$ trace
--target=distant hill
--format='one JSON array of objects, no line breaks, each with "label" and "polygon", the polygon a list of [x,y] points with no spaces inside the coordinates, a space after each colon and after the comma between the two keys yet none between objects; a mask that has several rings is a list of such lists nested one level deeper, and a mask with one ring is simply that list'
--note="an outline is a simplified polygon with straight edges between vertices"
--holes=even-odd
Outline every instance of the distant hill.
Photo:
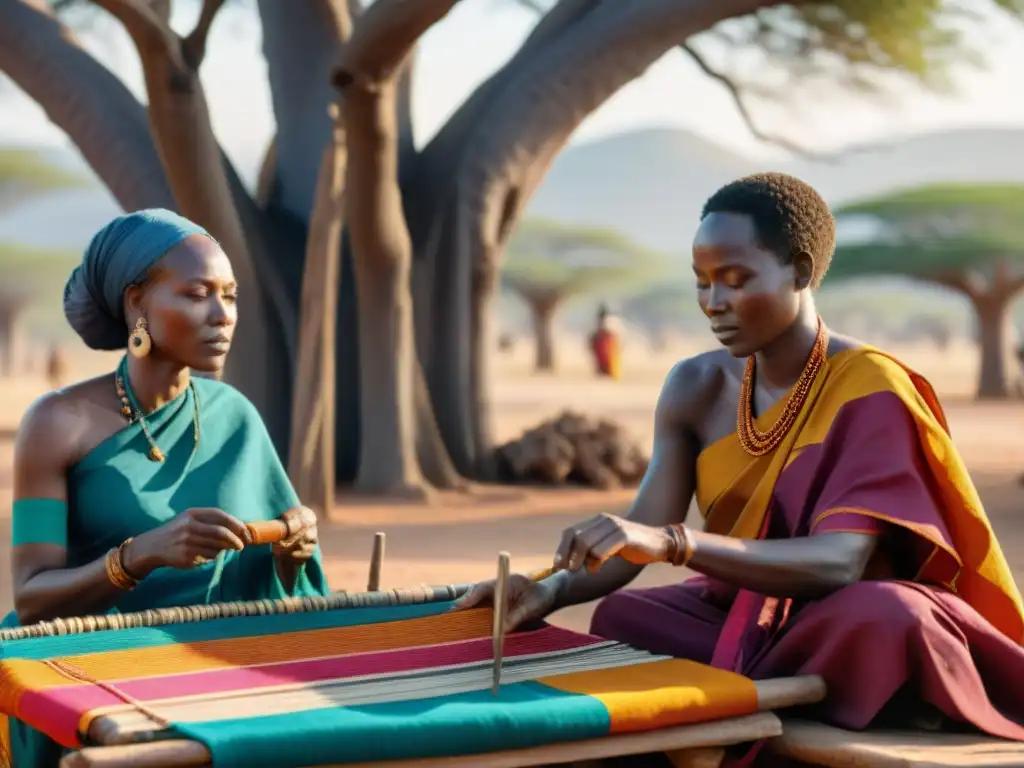
[{"label": "distant hill", "polygon": [[1024,129],[989,129],[956,131],[917,136],[892,143],[855,148],[827,162],[811,162],[801,159],[773,163],[741,155],[687,132],[676,130],[647,130],[628,133],[568,149],[557,158],[529,210],[537,214],[583,224],[599,224],[619,228],[632,239],[668,252],[687,253],[703,202],[719,186],[747,173],[772,170],[792,173],[815,185],[834,206],[902,188],[943,181],[1024,181]]},{"label": "distant hill", "polygon": [[[683,130],[653,129],[626,133],[568,148],[558,156],[529,207],[528,214],[571,223],[615,228],[631,239],[685,261],[702,204],[717,187],[741,175],[762,170],[788,171],[809,180],[836,206],[903,188],[944,181],[1024,181],[1024,129],[972,129],[916,136],[889,143],[855,148],[827,163],[812,163],[802,159],[773,163],[751,158]],[[72,149],[47,149],[40,155],[69,173],[87,173],[95,184],[87,189],[53,195],[20,206],[0,217],[0,242],[15,242],[40,249],[81,251],[91,235],[120,209]],[[514,300],[506,297],[498,305],[503,322],[515,326],[525,325],[525,316]],[[588,301],[567,312],[566,321],[588,324],[593,313]],[[919,297],[934,303],[935,295],[925,290]],[[241,176],[251,179],[254,169],[242,168]],[[1018,318],[1024,323],[1024,305],[1021,301]],[[901,283],[900,291],[915,290]]]},{"label": "distant hill", "polygon": [[645,130],[622,134],[606,139],[569,148],[558,156],[529,207],[530,213],[577,224],[607,226],[619,229],[630,238],[669,253],[686,252],[702,206],[709,194],[724,183],[758,169],[757,162],[688,132],[677,130]]},{"label": "distant hill", "polygon": [[[746,156],[684,130],[654,129],[626,133],[569,148],[558,156],[529,207],[529,213],[570,223],[617,228],[629,238],[668,253],[686,254],[703,202],[718,186],[747,173],[766,170],[789,171],[810,181],[835,205],[903,188],[944,181],[1024,181],[1024,129],[972,129],[914,136],[891,143],[855,148],[826,163],[796,159],[785,162],[768,162]],[[116,201],[97,183],[90,189],[55,195],[22,206],[0,218],[0,240],[52,248],[81,248],[97,228],[119,211]],[[73,150],[51,149],[41,155],[66,171],[91,173]],[[250,178],[254,169],[239,169],[243,177]]]}]

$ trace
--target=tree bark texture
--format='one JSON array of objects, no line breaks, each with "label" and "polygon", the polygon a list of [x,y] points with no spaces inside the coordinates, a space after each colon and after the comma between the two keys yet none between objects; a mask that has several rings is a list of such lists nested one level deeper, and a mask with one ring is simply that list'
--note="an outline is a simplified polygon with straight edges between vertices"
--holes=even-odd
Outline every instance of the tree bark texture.
[{"label": "tree bark texture", "polygon": [[299,315],[300,325],[296,371],[302,372],[293,382],[291,436],[289,447],[289,473],[298,494],[305,504],[324,517],[328,516],[333,508],[336,483],[335,444],[335,342],[344,204],[343,200],[346,159],[344,132],[335,107],[334,111],[335,128],[323,154],[309,230]]},{"label": "tree bark texture", "polygon": [[978,257],[979,269],[972,271],[951,270],[922,276],[928,280],[961,293],[968,299],[974,309],[977,323],[976,342],[979,348],[980,360],[976,397],[980,399],[1006,399],[1011,393],[1009,372],[1016,368],[1016,355],[1012,345],[1010,307],[1016,297],[1024,288],[1024,276],[1013,269],[1014,258],[1000,258],[998,254],[983,254]]},{"label": "tree bark texture", "polygon": [[554,372],[556,367],[554,322],[560,302],[546,297],[533,297],[528,300],[530,308],[535,340],[535,371],[546,373]]},{"label": "tree bark texture", "polygon": [[1011,390],[1009,373],[1017,367],[1012,342],[1010,308],[1015,294],[1002,290],[993,290],[988,292],[974,294],[969,297],[975,310],[977,321],[977,341],[980,352],[979,378],[976,395],[980,399],[1004,399],[1010,396]]},{"label": "tree bark texture", "polygon": [[[125,209],[171,206],[210,229],[232,259],[242,288],[240,325],[225,377],[249,396],[263,415],[282,455],[310,436],[291,429],[293,381],[311,372],[298,364],[303,269],[310,255],[337,246],[337,272],[320,271],[335,290],[335,447],[338,478],[378,492],[433,485],[461,487],[464,477],[487,479],[494,475],[487,374],[492,340],[488,321],[502,249],[551,161],[585,117],[670,49],[723,19],[776,3],[750,0],[558,0],[509,62],[478,88],[423,151],[415,152],[408,103],[413,49],[422,33],[446,14],[456,0],[376,0],[352,20],[352,36],[338,32],[348,0],[297,3],[257,0],[277,133],[264,167],[257,201],[247,194],[214,138],[198,73],[208,29],[220,2],[208,0],[196,31],[183,38],[173,34],[160,14],[142,0],[95,0],[124,24],[140,54],[148,92],[148,113],[112,74],[82,50],[38,0],[0,0],[0,67],[62,127]],[[339,98],[348,151],[344,185],[344,230],[335,215],[327,246],[313,215],[326,192],[316,183],[334,128],[327,107]]]}]

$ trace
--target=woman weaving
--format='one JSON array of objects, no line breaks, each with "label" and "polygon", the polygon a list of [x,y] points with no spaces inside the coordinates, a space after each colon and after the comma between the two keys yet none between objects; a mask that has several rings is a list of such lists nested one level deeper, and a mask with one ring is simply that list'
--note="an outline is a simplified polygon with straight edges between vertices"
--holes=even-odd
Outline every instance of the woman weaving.
[{"label": "woman weaving", "polygon": [[[299,503],[256,409],[235,389],[214,380],[190,376],[190,370],[218,373],[228,352],[236,320],[236,286],[230,262],[217,243],[203,229],[167,210],[148,210],[117,217],[94,237],[64,290],[65,316],[90,348],[100,350],[129,349],[115,371],[51,393],[32,405],[19,430],[15,450],[12,562],[15,612],[5,619],[5,627],[64,617],[242,600],[326,594],[327,588],[318,550],[315,517]],[[57,765],[59,747],[22,724],[10,722],[10,750],[17,767]],[[255,547],[245,523],[283,519],[291,535],[278,545]]]},{"label": "woman weaving", "polygon": [[[678,363],[668,376],[656,408],[653,458],[632,507],[624,517],[602,515],[566,530],[555,556],[555,574],[537,582],[518,576],[510,581],[509,623],[516,626],[564,607],[600,598],[591,633],[647,650],[732,669],[757,679],[802,674],[822,675],[829,695],[815,715],[839,726],[860,730],[895,713],[905,720],[967,723],[998,737],[1024,740],[1024,612],[1022,600],[969,477],[949,437],[941,407],[927,382],[885,353],[829,333],[816,314],[812,292],[824,277],[835,246],[835,223],[821,196],[797,178],[767,173],[728,184],[707,202],[692,250],[699,302],[723,348]],[[624,591],[645,565],[657,562],[687,566],[701,575],[674,586]],[[681,525],[694,494],[706,523],[702,532]],[[485,582],[462,598],[463,608],[489,601],[494,587]]]}]

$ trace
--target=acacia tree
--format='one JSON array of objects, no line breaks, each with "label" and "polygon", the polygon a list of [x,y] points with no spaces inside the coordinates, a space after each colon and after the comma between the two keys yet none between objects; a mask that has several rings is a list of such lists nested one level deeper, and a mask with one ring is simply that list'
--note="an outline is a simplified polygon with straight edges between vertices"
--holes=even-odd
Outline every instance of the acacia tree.
[{"label": "acacia tree", "polygon": [[[148,96],[145,108],[54,19],[47,0],[0,0],[0,68],[64,130],[123,207],[170,206],[208,228],[231,255],[243,293],[240,326],[225,375],[255,402],[283,454],[293,434],[293,473],[306,499],[313,461],[328,466],[333,452],[339,477],[370,491],[414,493],[428,485],[456,487],[463,477],[488,478],[493,470],[486,356],[490,347],[489,310],[506,241],[549,164],[583,119],[672,48],[679,48],[741,101],[742,87],[722,72],[702,44],[701,34],[725,44],[724,51],[760,51],[766,72],[775,64],[799,78],[821,72],[840,85],[862,84],[881,71],[899,71],[930,85],[942,84],[941,65],[963,50],[961,35],[950,22],[958,7],[940,0],[846,0],[793,4],[750,0],[532,0],[543,15],[515,55],[473,93],[423,149],[413,146],[409,102],[413,50],[420,35],[444,17],[457,0],[377,0],[363,10],[357,0],[257,1],[277,132],[262,169],[259,194],[249,196],[215,140],[199,74],[209,30],[222,0],[205,0],[194,30],[181,37],[167,23],[170,0],[93,0],[123,24],[139,51]],[[1024,14],[1020,0],[987,0],[989,6]]]},{"label": "acacia tree", "polygon": [[684,262],[677,267],[677,272],[673,279],[654,281],[624,301],[622,313],[624,317],[643,327],[653,347],[660,350],[664,348],[667,333],[672,329],[681,330],[694,325],[701,317],[696,300],[695,282],[692,278],[688,281],[680,280],[679,273],[690,268]]},{"label": "acacia tree", "polygon": [[0,213],[29,202],[36,198],[59,191],[67,191],[84,187],[88,182],[82,176],[60,168],[44,160],[37,151],[29,149],[8,149],[0,149]]},{"label": "acacia tree", "polygon": [[829,274],[829,278],[877,273],[909,276],[941,285],[963,294],[973,307],[977,320],[977,337],[981,361],[977,391],[978,398],[1005,398],[1010,394],[1006,374],[1013,369],[1009,309],[1015,298],[1024,288],[1024,185],[933,185],[847,206],[837,211],[837,217],[869,217],[879,225],[874,236],[867,243],[840,244]]},{"label": "acacia tree", "polygon": [[506,261],[501,273],[501,282],[520,297],[529,306],[535,337],[535,371],[548,372],[555,370],[554,322],[559,310],[571,299],[605,289],[627,290],[632,282],[643,280],[662,265],[649,252],[613,230],[590,227],[579,227],[541,219],[529,219],[522,223],[510,239]]},{"label": "acacia tree", "polygon": [[[3,275],[3,281],[0,285],[0,376],[16,376],[23,361],[25,333],[25,312],[31,300],[32,291],[22,269],[27,256],[45,261],[50,254],[29,253],[23,248],[10,244],[0,243],[0,271]],[[2,149],[0,153],[0,214],[49,193],[83,187],[87,181],[81,176],[59,168],[43,159],[36,151],[24,149]]]}]

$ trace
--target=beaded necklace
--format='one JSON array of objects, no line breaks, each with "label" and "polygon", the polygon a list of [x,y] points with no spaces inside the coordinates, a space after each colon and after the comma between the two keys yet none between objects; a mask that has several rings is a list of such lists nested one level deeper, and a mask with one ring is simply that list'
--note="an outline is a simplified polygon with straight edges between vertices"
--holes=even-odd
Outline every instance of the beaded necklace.
[{"label": "beaded necklace", "polygon": [[[141,408],[130,387],[127,375],[127,358],[124,358],[115,373],[115,390],[121,404],[121,414],[131,423],[138,422],[145,437],[150,446],[148,457],[155,462],[165,462],[165,455],[155,441],[149,429]],[[190,379],[188,386],[192,396],[194,406],[193,423],[193,432],[194,438],[193,455],[198,447],[200,439],[200,423],[199,400],[194,386],[194,382]]]},{"label": "beaded necklace", "polygon": [[819,317],[817,335],[809,358],[779,418],[766,433],[757,428],[753,415],[753,401],[756,364],[754,355],[748,357],[740,393],[737,412],[737,432],[740,444],[746,453],[756,457],[765,455],[775,449],[790,431],[799,412],[805,405],[814,381],[827,359],[828,331]]}]

